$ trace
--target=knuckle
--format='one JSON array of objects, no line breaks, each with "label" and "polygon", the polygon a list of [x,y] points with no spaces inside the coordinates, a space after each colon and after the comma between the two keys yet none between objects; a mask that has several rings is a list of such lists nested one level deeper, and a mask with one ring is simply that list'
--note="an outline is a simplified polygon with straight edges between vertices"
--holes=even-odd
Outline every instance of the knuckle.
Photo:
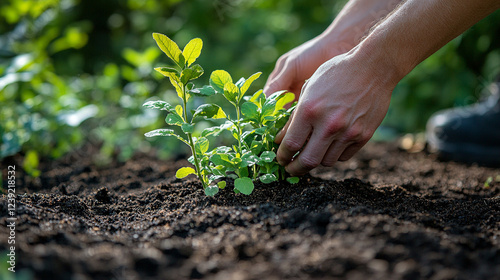
[{"label": "knuckle", "polygon": [[326,136],[330,136],[345,130],[346,126],[345,122],[338,118],[331,120],[326,124],[325,130]]},{"label": "knuckle", "polygon": [[316,159],[311,157],[303,156],[299,156],[299,157],[297,160],[299,161],[299,165],[304,168],[308,170],[310,170],[316,167],[320,164],[319,160]]},{"label": "knuckle", "polygon": [[300,150],[302,148],[303,144],[296,140],[295,139],[285,138],[282,142],[281,146],[282,145],[284,145],[285,149],[286,149],[292,152],[296,152]]}]

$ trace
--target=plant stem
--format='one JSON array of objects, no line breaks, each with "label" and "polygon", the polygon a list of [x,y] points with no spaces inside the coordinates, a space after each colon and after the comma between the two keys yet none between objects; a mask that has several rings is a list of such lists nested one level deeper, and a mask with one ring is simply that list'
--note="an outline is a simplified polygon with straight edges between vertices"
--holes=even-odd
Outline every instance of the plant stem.
[{"label": "plant stem", "polygon": [[[204,190],[207,186],[206,181],[204,177],[201,173],[201,169],[198,157],[196,153],[195,145],[193,140],[192,133],[186,132],[193,157],[198,178],[202,183]],[[183,90],[182,94],[183,106],[184,123],[188,123],[187,120],[187,103],[186,92],[186,88],[183,84],[182,90]]]},{"label": "plant stem", "polygon": [[241,115],[240,108],[238,104],[236,104],[237,120],[237,124],[236,124],[238,131],[238,146],[240,155],[242,155],[242,151],[241,140],[242,131],[240,125],[240,121]]}]

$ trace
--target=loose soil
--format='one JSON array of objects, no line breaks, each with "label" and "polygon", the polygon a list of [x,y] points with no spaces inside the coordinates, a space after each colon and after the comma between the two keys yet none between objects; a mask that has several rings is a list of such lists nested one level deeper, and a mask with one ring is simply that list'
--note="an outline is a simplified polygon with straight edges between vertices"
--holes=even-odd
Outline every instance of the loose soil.
[{"label": "loose soil", "polygon": [[[214,197],[205,196],[196,178],[177,180],[173,174],[185,161],[165,162],[146,155],[138,156],[126,162],[99,168],[91,159],[92,150],[82,150],[57,161],[42,163],[42,175],[36,179],[25,177],[20,170],[21,158],[10,158],[1,163],[5,179],[8,164],[17,164],[16,270],[36,279],[436,279],[500,279],[500,182],[494,181],[485,187],[486,178],[500,176],[500,169],[438,161],[432,154],[400,152],[395,144],[370,143],[354,158],[333,167],[316,169],[294,186],[287,183],[258,184],[252,196],[234,194],[231,183]],[[7,208],[6,195],[1,196],[0,256],[4,262],[8,247]],[[6,269],[5,262],[0,267]]]}]

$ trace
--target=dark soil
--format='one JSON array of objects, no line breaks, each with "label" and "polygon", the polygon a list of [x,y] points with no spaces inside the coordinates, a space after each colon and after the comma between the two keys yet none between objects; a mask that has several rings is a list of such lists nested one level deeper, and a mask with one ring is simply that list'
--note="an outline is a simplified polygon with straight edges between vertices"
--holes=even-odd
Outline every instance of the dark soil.
[{"label": "dark soil", "polygon": [[[318,169],[295,185],[283,184],[258,185],[251,196],[235,195],[230,184],[213,198],[205,196],[196,179],[178,180],[173,175],[185,162],[164,162],[148,156],[139,156],[125,163],[117,163],[107,167],[97,167],[89,157],[90,151],[81,151],[57,161],[44,163],[41,177],[32,181],[20,172],[20,159],[11,158],[1,164],[5,177],[7,164],[17,164],[16,270],[28,271],[37,279],[334,279],[500,279],[500,182],[494,181],[485,187],[486,178],[500,176],[500,169],[440,162],[435,157],[424,152],[411,154],[398,150],[395,144],[379,144],[369,143],[355,158],[329,169]],[[7,255],[8,227],[1,226],[0,259]],[[1,225],[7,225],[7,202],[4,194],[1,199]]]}]

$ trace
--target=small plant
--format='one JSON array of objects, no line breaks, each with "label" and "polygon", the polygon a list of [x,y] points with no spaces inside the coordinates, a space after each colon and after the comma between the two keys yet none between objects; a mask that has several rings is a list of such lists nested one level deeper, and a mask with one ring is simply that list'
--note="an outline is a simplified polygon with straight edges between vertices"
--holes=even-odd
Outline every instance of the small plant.
[{"label": "small plant", "polygon": [[[269,183],[285,178],[291,183],[299,182],[297,177],[287,177],[283,167],[275,161],[277,146],[274,142],[274,135],[284,126],[295,106],[285,110],[285,105],[294,100],[294,94],[284,91],[276,92],[267,98],[261,89],[251,95],[246,95],[251,85],[262,74],[258,72],[246,79],[242,78],[235,82],[229,73],[223,70],[217,70],[211,73],[209,84],[198,88],[191,82],[205,73],[199,64],[193,64],[200,55],[203,44],[200,38],[192,39],[181,51],[176,43],[163,34],[153,33],[153,38],[164,53],[175,63],[175,67],[159,67],[154,69],[169,78],[182,102],[175,107],[164,101],[148,101],[143,106],[167,111],[166,124],[179,126],[185,136],[177,135],[173,129],[157,129],[144,134],[148,137],[159,136],[173,136],[190,146],[192,155],[188,160],[194,167],[182,167],[176,173],[176,178],[183,178],[194,173],[200,180],[207,195],[212,196],[225,187],[227,182],[219,180],[228,177],[234,179],[234,192],[248,195],[252,193],[255,179],[265,183]],[[191,111],[187,102],[194,96],[204,98],[221,93],[234,108],[233,117],[216,104],[204,104]],[[231,146],[221,146],[210,149],[210,138],[219,136],[223,131],[229,131],[235,140],[235,144]],[[220,121],[224,122],[200,131],[196,130],[196,124],[201,120]]]}]

